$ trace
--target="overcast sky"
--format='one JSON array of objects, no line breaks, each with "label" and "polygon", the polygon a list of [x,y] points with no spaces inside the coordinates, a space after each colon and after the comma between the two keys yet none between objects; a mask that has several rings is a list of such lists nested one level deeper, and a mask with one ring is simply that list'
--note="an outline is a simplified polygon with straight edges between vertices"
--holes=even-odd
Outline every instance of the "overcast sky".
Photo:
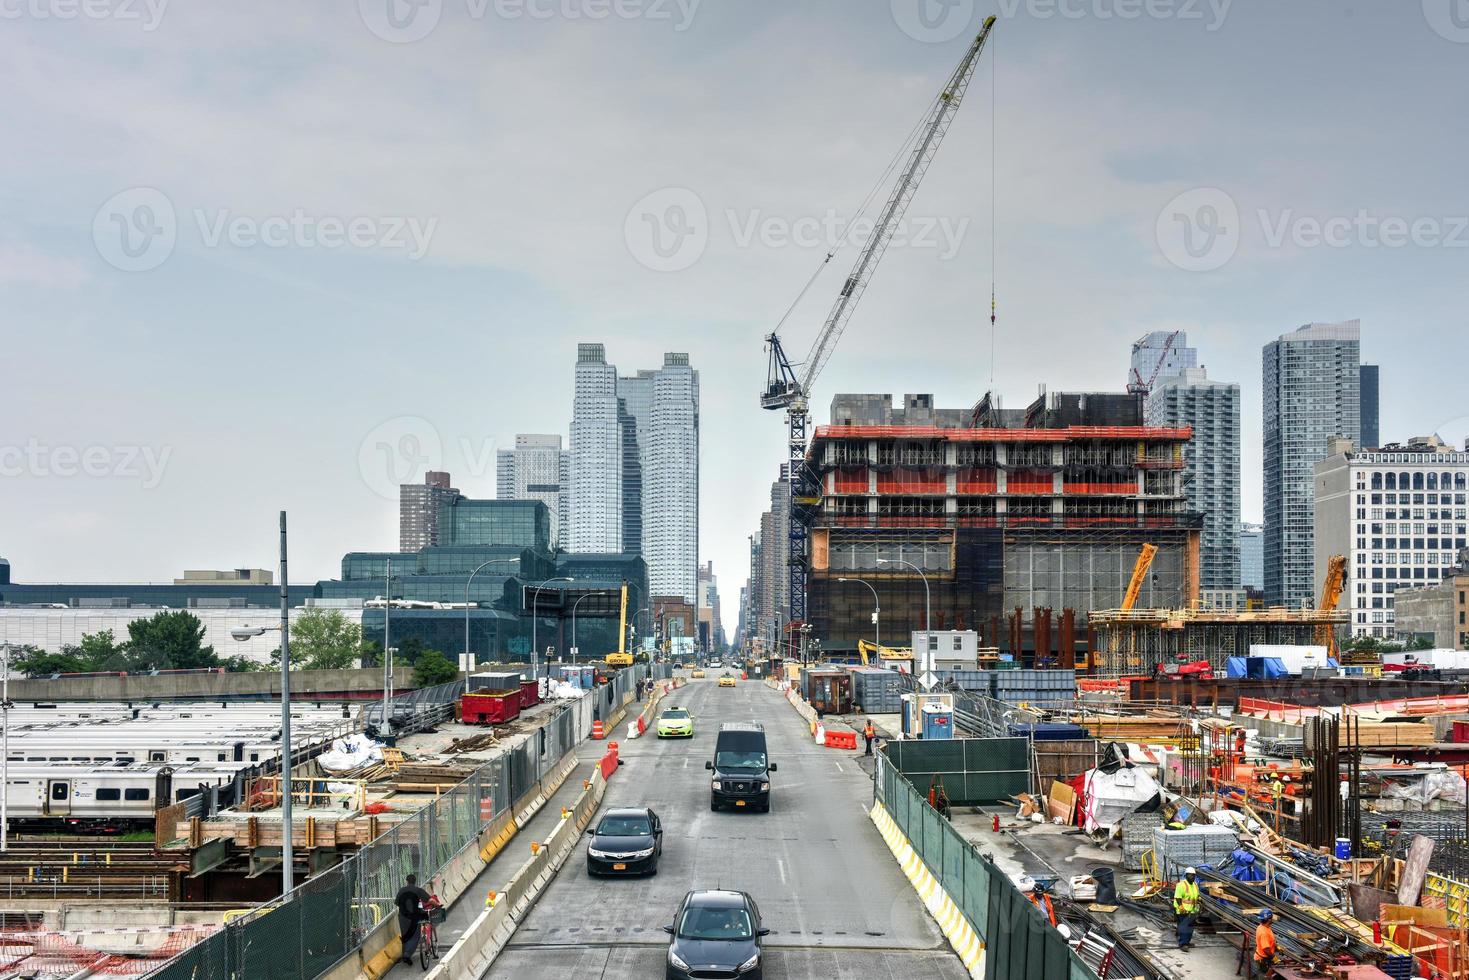
[{"label": "overcast sky", "polygon": [[[185,567],[274,566],[276,510],[291,512],[294,581],[335,576],[343,552],[396,547],[395,477],[424,462],[449,469],[464,493],[494,496],[494,452],[520,432],[568,432],[576,342],[602,341],[621,370],[658,366],[664,350],[688,351],[702,378],[702,553],[717,564],[730,631],[748,548],[783,450],[783,418],[756,407],[766,368],[762,341],[821,262],[827,225],[851,217],[990,11],[1001,17],[967,99],[896,241],[812,395],[818,422],[836,391],[933,392],[940,406],[971,406],[990,381],[1012,407],[1050,390],[1121,389],[1133,340],[1152,329],[1186,328],[1211,376],[1243,385],[1243,515],[1260,519],[1260,346],[1304,322],[1361,318],[1364,360],[1382,364],[1383,440],[1432,431],[1465,437],[1469,248],[1465,95],[1469,88],[1469,11],[1461,0],[1001,0],[701,0],[213,0],[0,0],[0,173],[0,547],[19,581],[169,580]],[[817,281],[786,327],[792,356],[804,355],[856,252],[847,247]],[[993,364],[988,323],[993,263],[1000,320]]]}]

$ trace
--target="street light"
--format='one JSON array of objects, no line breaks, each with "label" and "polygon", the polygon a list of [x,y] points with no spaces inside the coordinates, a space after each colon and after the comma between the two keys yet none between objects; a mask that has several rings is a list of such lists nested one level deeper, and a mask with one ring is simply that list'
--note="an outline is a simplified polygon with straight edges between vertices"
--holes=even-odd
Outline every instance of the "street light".
[{"label": "street light", "polygon": [[0,720],[3,729],[0,733],[0,771],[0,801],[0,852],[8,852],[8,743],[9,727],[8,714],[12,704],[8,695],[10,643],[0,643],[0,658],[4,659],[0,667]]},{"label": "street light", "polygon": [[230,630],[233,640],[243,641],[260,636],[269,631],[279,631],[281,642],[281,722],[282,838],[282,897],[287,897],[293,889],[293,838],[291,777],[292,773],[290,717],[289,620],[287,573],[287,513],[281,510],[279,517],[280,545],[279,571],[280,585],[280,625],[272,627],[241,627]]},{"label": "street light", "polygon": [[540,585],[535,587],[532,609],[532,626],[533,630],[532,643],[532,666],[533,678],[539,683],[537,637],[537,613],[540,590],[550,583],[560,581],[571,582],[575,581],[574,577],[555,577],[544,581]]},{"label": "street light", "polygon": [[573,605],[572,614],[572,640],[571,644],[572,662],[575,666],[577,653],[576,625],[577,609],[581,602],[592,595],[592,592],[587,592],[577,599]]},{"label": "street light", "polygon": [[923,582],[925,590],[925,609],[924,650],[923,664],[926,671],[931,669],[932,660],[929,656],[929,633],[931,629],[931,598],[928,581],[922,569],[914,563],[905,559],[891,559],[877,558],[878,565],[895,563],[906,565],[918,573]]},{"label": "street light", "polygon": [[474,576],[481,570],[489,565],[499,563],[519,562],[521,559],[517,558],[492,559],[484,562],[471,571],[466,582],[465,593],[465,631],[464,654],[466,692],[468,692],[468,679],[471,661],[470,657],[470,589]]},{"label": "street light", "polygon": [[840,577],[838,581],[842,583],[851,582],[857,582],[866,586],[873,595],[875,607],[873,617],[875,640],[879,659],[881,658],[880,639],[880,602],[877,592],[871,583],[861,578]]},{"label": "street light", "polygon": [[[653,610],[649,607],[642,607],[633,613],[631,625],[631,636],[636,638],[636,629],[637,617],[643,613],[648,613],[650,623],[648,633],[650,636],[654,636],[656,632],[655,627],[655,621],[653,618]],[[630,641],[629,646],[632,645]]]}]

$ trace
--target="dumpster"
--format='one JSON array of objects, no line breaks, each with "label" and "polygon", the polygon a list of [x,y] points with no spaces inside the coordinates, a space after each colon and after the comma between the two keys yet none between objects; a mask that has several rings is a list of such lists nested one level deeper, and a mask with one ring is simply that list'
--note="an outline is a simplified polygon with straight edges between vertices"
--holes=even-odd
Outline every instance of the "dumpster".
[{"label": "dumpster", "polygon": [[526,709],[540,703],[539,681],[533,680],[522,680],[519,687],[520,695],[520,709]]},{"label": "dumpster", "polygon": [[507,722],[518,716],[521,704],[521,690],[491,691],[482,690],[462,696],[459,701],[459,714],[462,721],[469,724],[494,724]]}]

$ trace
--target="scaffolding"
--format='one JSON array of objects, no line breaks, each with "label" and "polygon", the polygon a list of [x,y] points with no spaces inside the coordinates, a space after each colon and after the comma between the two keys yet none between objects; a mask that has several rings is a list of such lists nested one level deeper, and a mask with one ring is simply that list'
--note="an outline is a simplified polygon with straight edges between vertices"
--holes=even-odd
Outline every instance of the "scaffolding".
[{"label": "scaffolding", "polygon": [[1197,607],[1181,608],[1110,609],[1092,612],[1089,621],[1097,636],[1095,663],[1097,676],[1153,675],[1163,664],[1207,660],[1215,674],[1223,676],[1228,658],[1248,656],[1252,645],[1315,645],[1318,629],[1337,630],[1347,625],[1347,612],[1279,607],[1239,612]]}]

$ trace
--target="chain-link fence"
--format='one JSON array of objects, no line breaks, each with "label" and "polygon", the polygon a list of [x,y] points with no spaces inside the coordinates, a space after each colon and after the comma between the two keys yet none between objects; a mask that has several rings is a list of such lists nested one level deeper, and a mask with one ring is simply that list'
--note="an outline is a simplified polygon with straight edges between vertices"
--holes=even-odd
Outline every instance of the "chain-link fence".
[{"label": "chain-link fence", "polygon": [[437,800],[398,823],[336,867],[312,875],[287,898],[275,900],[227,923],[220,932],[193,946],[148,975],[156,980],[298,980],[316,977],[353,952],[382,921],[395,913],[393,899],[409,873],[425,882],[440,871],[458,851],[475,840],[481,828],[507,810],[590,734],[592,716],[621,704],[646,672],[642,666],[619,672],[609,684],[560,709],[518,747],[489,762]]},{"label": "chain-link fence", "polygon": [[993,862],[956,831],[882,753],[878,755],[877,796],[916,853],[985,944],[986,978],[1024,977],[1033,980],[1095,980],[1095,974],[1070,949],[1062,935],[1048,923],[1021,891]]}]

